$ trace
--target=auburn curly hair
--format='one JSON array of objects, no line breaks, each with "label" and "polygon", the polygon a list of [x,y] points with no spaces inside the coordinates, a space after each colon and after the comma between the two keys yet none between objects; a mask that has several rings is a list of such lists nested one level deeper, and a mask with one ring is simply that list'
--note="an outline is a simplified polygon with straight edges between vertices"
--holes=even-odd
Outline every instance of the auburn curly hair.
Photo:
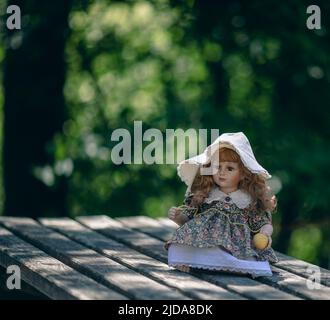
[{"label": "auburn curly hair", "polygon": [[[270,187],[267,186],[265,178],[257,174],[251,173],[243,164],[239,155],[233,150],[229,148],[221,148],[217,153],[219,156],[219,162],[223,162],[225,161],[238,163],[240,172],[242,179],[239,183],[238,188],[243,190],[250,194],[252,198],[253,204],[256,208],[258,213],[265,212],[263,211],[272,212],[275,210],[277,203],[276,197],[272,193]],[[201,175],[200,170],[199,169],[191,187],[191,191],[193,195],[191,202],[191,206],[197,207],[202,204],[204,200],[209,194],[215,184],[212,175]],[[211,162],[203,166],[206,167],[210,167]]]}]

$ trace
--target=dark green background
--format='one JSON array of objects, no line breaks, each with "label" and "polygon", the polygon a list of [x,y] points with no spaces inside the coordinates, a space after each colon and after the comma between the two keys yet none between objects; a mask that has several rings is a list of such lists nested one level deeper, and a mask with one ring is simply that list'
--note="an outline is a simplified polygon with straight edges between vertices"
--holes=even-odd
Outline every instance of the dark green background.
[{"label": "dark green background", "polygon": [[[274,177],[278,187],[279,208],[274,217],[275,230],[274,245],[275,249],[328,268],[330,263],[329,199],[330,79],[330,1],[237,1],[181,1],[159,0],[149,1],[65,0],[51,1],[25,0],[1,2],[0,86],[1,166],[0,208],[3,214],[21,216],[74,216],[84,214],[105,214],[116,216],[145,214],[153,217],[166,216],[168,207],[182,203],[185,187],[177,176],[175,165],[115,165],[110,161],[111,132],[118,127],[133,130],[133,120],[143,120],[143,127],[160,129],[219,128],[221,133],[243,131],[249,138],[258,160]],[[22,30],[6,30],[6,7],[12,3],[20,6],[22,13]],[[317,3],[321,9],[321,30],[309,30],[306,26],[306,7]]]}]

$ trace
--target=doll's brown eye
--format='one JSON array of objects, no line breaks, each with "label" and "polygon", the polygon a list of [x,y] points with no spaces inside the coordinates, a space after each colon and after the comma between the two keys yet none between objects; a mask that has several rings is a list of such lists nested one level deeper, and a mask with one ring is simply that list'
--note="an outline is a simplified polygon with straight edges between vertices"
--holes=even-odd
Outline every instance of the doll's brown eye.
[{"label": "doll's brown eye", "polygon": [[232,167],[228,167],[229,172],[230,171],[234,170],[234,168]]}]

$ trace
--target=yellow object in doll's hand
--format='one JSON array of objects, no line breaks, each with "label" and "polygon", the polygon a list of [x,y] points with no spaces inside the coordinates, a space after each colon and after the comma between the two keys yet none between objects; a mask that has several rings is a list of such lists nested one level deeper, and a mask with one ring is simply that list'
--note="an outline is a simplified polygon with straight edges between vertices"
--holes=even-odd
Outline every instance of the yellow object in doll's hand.
[{"label": "yellow object in doll's hand", "polygon": [[268,246],[268,244],[269,240],[267,236],[261,233],[258,233],[254,235],[253,240],[253,245],[254,245],[256,249],[263,250]]}]

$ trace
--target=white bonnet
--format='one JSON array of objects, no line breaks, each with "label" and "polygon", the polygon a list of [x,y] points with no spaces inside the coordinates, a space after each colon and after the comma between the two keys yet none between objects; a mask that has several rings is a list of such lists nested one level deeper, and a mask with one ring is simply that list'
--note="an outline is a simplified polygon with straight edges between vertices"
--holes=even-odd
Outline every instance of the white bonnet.
[{"label": "white bonnet", "polygon": [[252,173],[259,174],[266,179],[272,178],[266,169],[263,168],[257,161],[255,157],[248,139],[243,132],[238,132],[236,133],[225,133],[221,135],[209,146],[205,149],[203,153],[186,160],[181,161],[177,168],[178,175],[181,179],[188,187],[187,192],[189,192],[192,184],[199,168],[203,165],[209,163],[213,154],[220,148],[226,147],[236,151],[245,167]]}]

